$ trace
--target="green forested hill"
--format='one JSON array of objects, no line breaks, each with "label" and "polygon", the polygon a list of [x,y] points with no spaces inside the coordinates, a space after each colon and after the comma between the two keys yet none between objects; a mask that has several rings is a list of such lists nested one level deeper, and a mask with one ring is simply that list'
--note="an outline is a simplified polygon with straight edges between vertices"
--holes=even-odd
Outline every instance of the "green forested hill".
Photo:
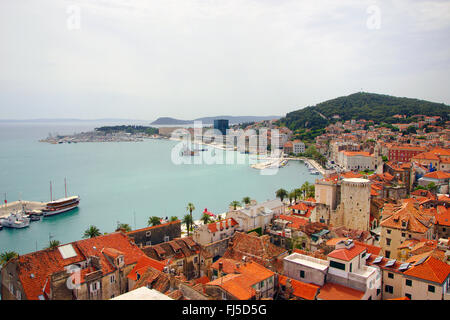
[{"label": "green forested hill", "polygon": [[[332,118],[335,114],[340,116],[339,121],[357,119],[373,120],[377,123],[382,123],[409,122],[412,115],[421,114],[431,116],[441,116],[444,120],[448,120],[448,116],[450,112],[450,106],[448,105],[422,100],[370,93],[360,92],[346,96],[340,97],[320,103],[315,106],[309,106],[299,110],[288,113],[285,117],[280,119],[279,123],[286,126],[292,130],[305,129],[319,130],[331,123],[338,121]],[[409,118],[400,120],[391,117],[396,114],[406,115]]]}]

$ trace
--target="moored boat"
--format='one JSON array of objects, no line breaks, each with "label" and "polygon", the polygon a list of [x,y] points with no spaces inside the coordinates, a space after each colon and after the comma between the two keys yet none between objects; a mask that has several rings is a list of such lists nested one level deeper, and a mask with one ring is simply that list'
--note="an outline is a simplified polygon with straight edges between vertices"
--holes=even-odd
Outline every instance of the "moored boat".
[{"label": "moored boat", "polygon": [[65,180],[65,198],[54,200],[52,198],[52,186],[50,181],[50,197],[51,201],[47,203],[45,208],[41,210],[44,217],[52,216],[55,215],[72,210],[78,207],[80,200],[80,196],[75,196],[67,197],[67,189],[66,178]]},{"label": "moored boat", "polygon": [[56,200],[49,202],[43,210],[42,208],[42,212],[44,216],[44,217],[51,216],[65,212],[75,209],[79,205],[80,197],[78,196],[71,196],[73,197],[69,197]]},{"label": "moored boat", "polygon": [[16,213],[11,213],[9,217],[4,218],[1,222],[2,227],[13,228],[19,228],[17,229],[28,227],[30,223],[30,219],[20,212],[14,212]]}]

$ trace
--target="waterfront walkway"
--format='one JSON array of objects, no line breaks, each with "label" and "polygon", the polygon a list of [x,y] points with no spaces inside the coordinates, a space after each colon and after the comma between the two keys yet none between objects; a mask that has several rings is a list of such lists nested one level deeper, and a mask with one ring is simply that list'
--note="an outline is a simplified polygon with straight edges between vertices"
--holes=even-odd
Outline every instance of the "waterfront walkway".
[{"label": "waterfront walkway", "polygon": [[5,206],[6,205],[2,205],[0,208],[0,218],[4,218],[8,216],[13,212],[17,211],[22,210],[22,205],[24,205],[25,209],[28,210],[40,210],[46,207],[46,203],[41,202],[29,201],[15,201],[10,203],[9,203]]}]

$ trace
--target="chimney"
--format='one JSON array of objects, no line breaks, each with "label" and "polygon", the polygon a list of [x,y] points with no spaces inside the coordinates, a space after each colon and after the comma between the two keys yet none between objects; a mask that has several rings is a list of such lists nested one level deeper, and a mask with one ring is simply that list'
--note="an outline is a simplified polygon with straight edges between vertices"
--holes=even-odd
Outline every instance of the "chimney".
[{"label": "chimney", "polygon": [[239,269],[240,267],[240,263],[238,263],[240,262],[236,263],[236,269]]}]

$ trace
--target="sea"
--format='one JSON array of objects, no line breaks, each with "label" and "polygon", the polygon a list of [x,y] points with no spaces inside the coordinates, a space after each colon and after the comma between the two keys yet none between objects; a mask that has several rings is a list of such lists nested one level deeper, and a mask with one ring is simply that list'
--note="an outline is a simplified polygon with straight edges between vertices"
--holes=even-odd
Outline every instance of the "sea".
[{"label": "sea", "polygon": [[[50,134],[70,134],[89,131],[104,125],[116,125],[129,123],[82,121],[0,122],[0,199],[2,204],[5,193],[8,202],[20,200],[50,202],[50,181],[52,185],[54,200],[65,196],[64,178],[67,182],[68,195],[78,195],[82,198],[77,209],[55,216],[43,218],[24,229],[4,229],[0,231],[0,252],[13,251],[23,254],[43,249],[48,246],[50,240],[58,240],[62,243],[80,240],[88,226],[95,225],[102,233],[113,232],[119,223],[128,223],[133,229],[146,227],[150,216],[167,217],[176,216],[181,218],[188,213],[186,206],[190,201],[195,205],[194,220],[199,219],[205,209],[219,215],[228,210],[229,203],[247,196],[260,202],[275,198],[275,191],[281,188],[288,190],[300,187],[305,181],[312,183],[320,176],[310,174],[302,161],[291,161],[272,175],[262,175],[261,171],[250,167],[250,155],[239,155],[247,160],[225,164],[215,163],[179,164],[172,162],[172,150],[181,142],[169,140],[148,139],[142,142],[120,142],[53,144],[38,142]],[[238,152],[215,150],[216,154],[231,153],[224,156],[233,156]]]}]

